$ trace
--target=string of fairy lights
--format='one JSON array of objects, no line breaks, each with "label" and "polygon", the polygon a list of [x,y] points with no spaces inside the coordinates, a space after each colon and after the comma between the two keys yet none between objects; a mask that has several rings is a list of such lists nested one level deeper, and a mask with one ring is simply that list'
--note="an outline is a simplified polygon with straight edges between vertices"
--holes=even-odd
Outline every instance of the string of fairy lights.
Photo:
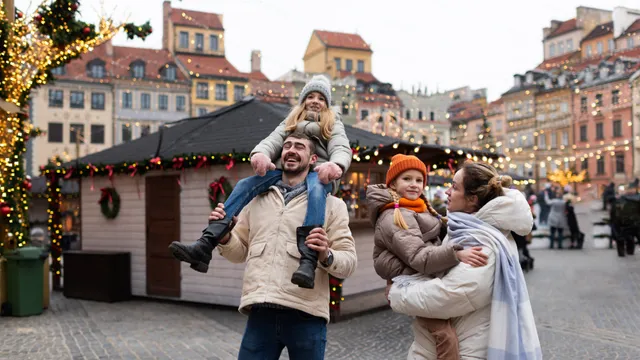
[{"label": "string of fairy lights", "polygon": [[[632,119],[621,125],[620,133],[615,140],[594,140],[591,129],[591,141],[578,141],[579,135],[572,127],[571,120],[572,114],[569,103],[575,101],[575,107],[580,106],[580,98],[572,99],[566,96],[557,98],[563,101],[545,107],[530,100],[518,100],[505,103],[506,113],[502,119],[505,129],[511,128],[516,131],[502,133],[494,137],[495,143],[491,144],[483,140],[483,134],[469,137],[468,124],[459,124],[451,130],[452,143],[469,147],[473,150],[486,150],[502,152],[514,159],[508,165],[509,171],[520,169],[533,169],[537,164],[540,168],[540,176],[546,176],[548,167],[554,170],[558,168],[582,167],[583,161],[593,157],[597,159],[606,156],[615,157],[622,152],[630,152],[633,140],[640,141],[640,135],[622,135],[629,133],[621,127],[633,127]],[[588,115],[595,116],[606,113],[607,126],[611,126],[616,119],[612,114],[622,109],[630,109],[632,104],[631,94],[631,84],[618,83],[611,88],[618,91],[616,101],[604,105],[596,100],[588,104]],[[404,139],[411,138],[419,138],[427,132],[423,129],[416,131],[403,131],[399,120],[386,116],[383,122],[370,125],[371,131]],[[586,90],[576,88],[567,90],[585,96],[602,93],[602,89]],[[547,119],[537,119],[536,114],[549,117]],[[540,129],[545,121],[548,125]]]}]

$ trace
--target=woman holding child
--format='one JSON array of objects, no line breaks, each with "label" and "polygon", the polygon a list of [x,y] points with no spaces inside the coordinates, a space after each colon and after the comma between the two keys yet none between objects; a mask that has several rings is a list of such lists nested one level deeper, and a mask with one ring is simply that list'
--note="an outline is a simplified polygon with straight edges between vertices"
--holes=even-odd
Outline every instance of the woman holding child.
[{"label": "woman holding child", "polygon": [[[468,161],[454,176],[453,185],[446,193],[448,197],[448,234],[441,245],[434,239],[424,239],[432,244],[431,249],[422,249],[421,253],[427,258],[424,262],[406,256],[402,246],[392,241],[407,238],[396,234],[390,241],[378,242],[384,248],[377,249],[375,262],[385,262],[377,264],[376,269],[404,269],[387,288],[390,305],[395,311],[416,317],[413,327],[415,337],[407,359],[542,359],[540,345],[524,278],[518,259],[517,247],[510,232],[526,236],[532,229],[533,219],[527,201],[519,191],[507,189],[511,182],[511,177],[499,175],[491,165]],[[393,192],[394,205],[383,207],[382,211],[396,211],[394,226],[388,233],[408,231],[420,235],[420,215],[414,215],[404,209],[403,204],[412,204],[411,210],[418,213],[425,207],[430,214],[430,206],[415,206],[416,199],[397,200],[398,186],[403,180],[400,173],[400,182],[386,184]],[[446,334],[448,325],[455,329],[454,334]],[[419,179],[424,172],[419,168],[419,174],[412,174]],[[411,224],[417,224],[419,230],[411,230]],[[444,275],[434,272],[449,269]],[[426,231],[432,236],[436,231]],[[455,335],[457,344],[451,342]],[[482,256],[476,252],[480,248]]]}]

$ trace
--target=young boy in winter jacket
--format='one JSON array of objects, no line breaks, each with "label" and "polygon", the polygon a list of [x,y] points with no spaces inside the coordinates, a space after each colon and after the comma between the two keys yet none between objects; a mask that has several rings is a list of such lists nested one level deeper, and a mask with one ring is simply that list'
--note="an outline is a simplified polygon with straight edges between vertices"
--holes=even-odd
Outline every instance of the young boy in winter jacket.
[{"label": "young boy in winter jacket", "polygon": [[[372,222],[375,228],[374,241],[374,267],[378,275],[390,282],[395,276],[419,273],[427,275],[436,276],[455,266],[461,261],[474,266],[486,266],[486,257],[479,247],[464,249],[458,245],[450,246],[442,246],[439,237],[441,226],[446,224],[446,218],[437,213],[431,206],[423,194],[427,174],[426,167],[416,156],[397,154],[392,159],[392,163],[388,171],[385,184],[371,185],[367,188],[367,196]],[[449,320],[435,319],[421,319],[436,340],[437,359],[456,360],[460,358],[457,335]]]}]

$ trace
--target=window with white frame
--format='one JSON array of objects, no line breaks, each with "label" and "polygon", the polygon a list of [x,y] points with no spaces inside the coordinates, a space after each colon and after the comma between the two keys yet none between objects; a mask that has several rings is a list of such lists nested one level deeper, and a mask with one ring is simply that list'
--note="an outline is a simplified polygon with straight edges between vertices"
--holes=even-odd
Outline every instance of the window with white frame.
[{"label": "window with white frame", "polygon": [[212,34],[214,35],[210,35],[209,40],[210,38],[210,51],[218,51],[218,48],[219,44],[218,39],[219,39],[217,34]]},{"label": "window with white frame", "polygon": [[605,164],[604,157],[601,156],[601,157],[597,159],[597,175],[604,175],[605,173]]},{"label": "window with white frame", "polygon": [[216,84],[215,89],[215,99],[217,100],[221,100],[226,101],[227,99],[227,85],[225,84]]},{"label": "window with white frame", "polygon": [[164,70],[164,79],[167,80],[171,81],[175,81],[177,77],[177,69],[175,65],[168,65]]},{"label": "window with white frame", "polygon": [[87,74],[89,77],[96,78],[104,78],[106,73],[105,68],[105,62],[99,59],[94,59],[87,64]]},{"label": "window with white frame", "polygon": [[93,92],[91,95],[91,108],[94,110],[105,110],[105,93],[103,92]]},{"label": "window with white frame", "polygon": [[101,124],[92,124],[90,127],[91,134],[90,135],[90,140],[92,144],[104,144],[105,142],[105,126]]},{"label": "window with white frame", "polygon": [[244,98],[244,94],[245,88],[243,85],[234,85],[234,101],[240,101]]},{"label": "window with white frame", "polygon": [[122,95],[122,108],[127,109],[131,109],[132,107],[132,93],[130,92],[123,92]]},{"label": "window with white frame", "polygon": [[61,65],[51,70],[51,74],[55,76],[65,75],[66,73],[66,69],[65,65]]},{"label": "window with white frame", "polygon": [[196,33],[195,36],[195,50],[198,52],[202,52],[204,49],[204,35],[200,33]]},{"label": "window with white frame", "polygon": [[209,88],[208,83],[204,82],[198,82],[196,85],[196,98],[201,99],[208,99],[209,97]]},{"label": "window with white frame", "polygon": [[615,161],[616,173],[617,173],[621,174],[625,172],[625,154],[623,153],[616,153],[615,156]]},{"label": "window with white frame", "polygon": [[162,94],[161,93],[158,97],[158,109],[161,110],[168,110],[168,95]]},{"label": "window with white frame", "polygon": [[176,111],[180,112],[185,111],[186,105],[186,97],[182,95],[178,95],[177,97],[176,95]]},{"label": "window with white frame", "polygon": [[140,103],[140,108],[146,110],[151,108],[151,97],[149,93],[143,93],[141,94]]},{"label": "window with white frame", "polygon": [[179,44],[180,48],[187,49],[189,48],[189,33],[184,31],[181,31],[179,34]]},{"label": "window with white frame", "polygon": [[145,67],[144,62],[140,61],[138,61],[131,64],[131,74],[133,78],[141,79],[144,78],[145,72]]},{"label": "window with white frame", "polygon": [[122,124],[121,127],[121,141],[123,142],[127,142],[132,140],[132,129],[130,124]]},{"label": "window with white frame", "polygon": [[70,94],[70,107],[73,108],[80,109],[84,109],[84,91],[71,91]]}]

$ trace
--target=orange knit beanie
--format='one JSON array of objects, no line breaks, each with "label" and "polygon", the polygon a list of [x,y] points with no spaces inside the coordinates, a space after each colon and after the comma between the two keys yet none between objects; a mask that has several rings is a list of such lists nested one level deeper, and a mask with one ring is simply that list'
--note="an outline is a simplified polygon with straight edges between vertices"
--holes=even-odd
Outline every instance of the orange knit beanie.
[{"label": "orange knit beanie", "polygon": [[389,186],[394,179],[402,173],[408,170],[416,170],[422,173],[424,177],[424,181],[426,181],[427,174],[427,170],[425,164],[415,156],[409,155],[397,154],[392,157],[391,164],[387,173],[386,178],[386,185]]}]

